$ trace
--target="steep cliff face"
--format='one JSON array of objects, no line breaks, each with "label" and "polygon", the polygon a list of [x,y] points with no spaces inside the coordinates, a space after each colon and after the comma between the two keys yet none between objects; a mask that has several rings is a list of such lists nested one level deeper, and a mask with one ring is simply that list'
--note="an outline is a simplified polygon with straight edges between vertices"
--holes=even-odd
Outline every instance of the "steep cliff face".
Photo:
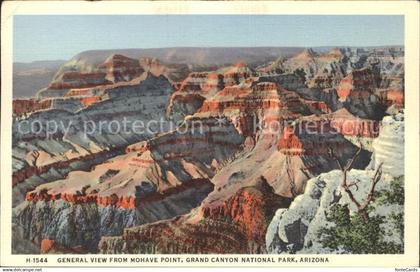
[{"label": "steep cliff face", "polygon": [[[283,88],[284,92],[291,91],[297,94],[302,103],[308,107],[310,112],[317,113],[329,113],[345,107],[354,115],[364,118],[380,119],[383,115],[386,105],[395,104],[402,105],[402,99],[401,94],[390,89],[386,89],[381,96],[375,94],[379,92],[377,88],[380,81],[375,71],[376,66],[354,70],[359,64],[351,62],[348,51],[337,49],[325,54],[317,54],[311,50],[307,50],[291,59],[285,60],[280,64],[284,69],[278,73],[268,72],[261,68],[254,72],[242,64],[223,69],[219,69],[217,73],[206,73],[192,74],[181,85],[178,91],[173,94],[168,112],[174,119],[181,120],[184,116],[199,112],[222,112],[226,108],[246,112],[242,109],[255,94],[252,90],[260,91],[267,93],[270,89]],[[308,69],[308,77],[301,75],[299,66]],[[255,108],[267,106],[256,103]],[[247,97],[250,92],[254,94]],[[275,82],[278,86],[271,84]]]},{"label": "steep cliff face", "polygon": [[45,110],[59,110],[68,112],[75,113],[94,104],[107,99],[101,95],[90,95],[88,94],[90,90],[89,88],[85,89],[72,89],[64,95],[64,97],[47,98],[43,99],[22,99],[13,101],[13,113],[15,118],[19,120],[29,117],[32,114],[38,111]]},{"label": "steep cliff face", "polygon": [[[295,190],[300,193],[303,189],[309,176],[335,167],[335,162],[326,156],[319,155],[313,156],[287,156],[276,150],[276,145],[270,148],[269,137],[264,140],[259,140],[252,153],[239,154],[234,161],[225,165],[211,180],[214,185],[214,190],[205,198],[200,206],[187,215],[167,221],[126,229],[121,237],[102,237],[98,247],[101,253],[143,253],[266,253],[265,233],[268,226],[268,221],[274,210],[283,207],[288,207],[293,196],[291,190]],[[343,151],[339,151],[343,158],[349,158],[349,150],[354,151],[354,147]],[[297,184],[291,189],[291,180]],[[343,142],[344,145],[350,147],[350,143]],[[298,172],[299,167],[304,170]]]},{"label": "steep cliff face", "polygon": [[233,126],[227,122],[220,126],[215,119],[201,119],[199,125],[193,125],[197,120],[189,119],[180,130],[185,128],[185,134],[176,131],[164,134],[150,140],[131,145],[126,148],[127,154],[119,156],[97,165],[89,171],[77,171],[69,173],[65,179],[38,186],[35,190],[26,195],[26,200],[44,200],[67,199],[71,202],[89,202],[108,203],[107,198],[102,202],[101,197],[112,197],[115,193],[118,197],[118,201],[114,205],[132,208],[138,192],[144,189],[146,193],[163,192],[167,190],[195,180],[209,179],[213,176],[217,166],[230,158],[239,150],[244,138],[239,135]]},{"label": "steep cliff face", "polygon": [[306,98],[324,102],[334,111],[344,106],[353,114],[360,117],[379,120],[383,117],[386,107],[393,105],[402,108],[404,101],[404,89],[403,82],[404,66],[401,54],[394,54],[381,51],[373,52],[362,50],[356,50],[348,48],[339,48],[326,53],[317,53],[310,49],[305,50],[292,58],[282,58],[268,66],[257,69],[261,74],[288,74],[292,73],[303,81],[308,89],[301,87],[289,89],[298,92]]},{"label": "steep cliff face", "polygon": [[393,106],[399,109],[403,108],[404,104],[404,93],[403,89],[399,86],[394,89],[393,87],[386,89],[378,89],[376,92],[383,104],[389,107]]},{"label": "steep cliff face", "polygon": [[[337,163],[328,150],[332,149],[342,164],[354,156],[361,141],[364,147],[354,162],[353,168],[366,169],[374,150],[369,170],[350,170],[349,181],[359,183],[371,180],[375,168],[382,164],[384,172],[378,189],[386,191],[393,176],[402,174],[403,153],[399,149],[403,144],[403,116],[386,118],[382,127],[378,124],[385,108],[391,106],[388,112],[402,111],[404,94],[402,59],[380,55],[376,52],[348,49],[336,49],[325,54],[308,50],[292,58],[285,58],[255,69],[243,63],[211,68],[202,67],[196,73],[194,65],[178,64],[169,65],[152,58],[131,59],[118,54],[96,62],[76,57],[61,69],[51,88],[42,91],[38,100],[15,100],[13,132],[13,252],[19,253],[243,253],[314,252],[321,249],[318,231],[332,205],[349,203],[339,186],[340,172],[336,171]],[[355,197],[363,197],[368,187],[362,184]],[[138,130],[137,121],[154,125]],[[52,132],[51,121],[59,125]],[[117,124],[127,127],[115,130]]]},{"label": "steep cliff face", "polygon": [[339,83],[341,79],[345,77],[348,72],[354,65],[349,58],[347,53],[345,49],[340,49],[336,48],[325,54],[320,55],[317,60],[318,64],[318,68],[316,72],[313,76],[308,83],[308,86],[314,88],[320,88],[324,89],[329,88],[335,88]]},{"label": "steep cliff face", "polygon": [[221,68],[214,72],[195,72],[190,74],[181,84],[176,92],[172,95],[168,109],[168,116],[177,122],[181,121],[185,116],[193,114],[201,108],[206,99],[210,99],[223,89],[228,89],[231,87],[236,87],[239,85],[249,84],[253,81],[253,77],[256,75],[254,71],[248,67],[245,63],[239,63],[225,68]]},{"label": "steep cliff face", "polygon": [[379,87],[377,94],[383,101],[388,107],[394,105],[399,108],[402,108],[404,105],[404,61],[402,57],[398,57],[394,58],[383,58],[381,65],[381,79]]},{"label": "steep cliff face", "polygon": [[98,68],[101,70],[106,70],[106,74],[105,79],[110,81],[114,83],[122,81],[129,81],[135,78],[140,76],[144,71],[140,64],[138,60],[129,58],[122,55],[117,54],[113,54],[105,60],[105,62]]},{"label": "steep cliff face", "polygon": [[49,88],[52,89],[56,89],[60,90],[63,89],[78,88],[91,87],[99,85],[111,84],[113,82],[106,80],[107,73],[103,72],[89,72],[81,73],[69,71],[62,74],[57,77],[54,82],[50,83]]},{"label": "steep cliff face", "polygon": [[[266,244],[268,253],[310,253],[314,254],[325,253],[350,253],[345,245],[339,245],[335,248],[325,247],[322,232],[324,228],[335,225],[326,218],[332,211],[332,207],[337,204],[344,206],[347,205],[351,213],[357,213],[358,209],[342,186],[343,173],[337,170],[319,175],[309,180],[303,194],[295,198],[288,209],[278,209],[269,227],[266,236]],[[374,191],[381,191],[381,195],[389,195],[397,178],[404,175],[403,159],[404,149],[401,139],[403,139],[403,115],[385,117],[381,132],[378,138],[374,140],[374,153],[371,165],[365,170],[352,169],[347,174],[347,184],[357,184],[357,186],[351,186],[350,189],[356,200],[363,203],[368,196],[374,177],[377,173],[380,166],[383,172]],[[401,204],[396,203],[371,201],[372,208],[369,213],[370,217],[380,216],[385,220],[380,226],[379,232],[384,233],[385,242],[401,245],[402,241],[397,231],[389,231],[395,228],[393,218],[396,212],[400,212],[403,208]]]},{"label": "steep cliff face", "polygon": [[41,196],[24,202],[14,209],[13,220],[13,232],[20,232],[21,236],[14,234],[22,242],[29,241],[41,250],[42,241],[46,239],[54,241],[68,249],[79,247],[84,250],[92,253],[97,252],[97,245],[100,237],[110,235],[120,235],[125,228],[169,218],[189,212],[193,208],[213,189],[209,182],[203,182],[194,186],[189,186],[182,190],[175,190],[175,192],[152,195],[136,203],[138,207],[130,205],[129,199],[117,196],[103,197],[92,196],[93,202],[88,195],[83,200],[83,195],[75,196],[62,194],[59,199],[56,194],[55,199],[46,194],[42,200]]},{"label": "steep cliff face", "polygon": [[[12,203],[13,207],[24,201],[26,193],[32,190],[41,184],[52,181],[65,178],[68,173],[78,170],[88,171],[95,165],[103,162],[112,157],[122,154],[123,150],[122,148],[111,148],[111,149],[69,158],[68,160],[58,161],[42,166],[25,166],[19,170],[13,172],[12,181]],[[12,158],[16,160],[18,159]]]},{"label": "steep cliff face", "polygon": [[[60,178],[69,171],[77,169],[86,169],[87,164],[82,161],[95,159],[106,154],[114,155],[118,154],[118,150],[129,144],[152,137],[154,133],[145,129],[141,131],[135,130],[137,119],[145,123],[149,120],[159,120],[165,118],[165,110],[172,88],[171,84],[162,76],[157,78],[149,73],[145,79],[136,84],[117,86],[104,89],[104,100],[73,113],[68,111],[53,109],[37,111],[25,118],[17,119],[13,124],[13,185],[21,184],[17,193],[30,188],[43,182],[51,181],[52,178]],[[120,130],[116,130],[115,125],[119,125]],[[114,124],[110,126],[110,119]]]},{"label": "steep cliff face", "polygon": [[[333,148],[340,158],[344,161],[352,156],[358,148],[340,134],[332,133],[328,131],[313,133],[303,130],[299,130],[294,128],[286,127],[284,133],[279,136],[267,133],[258,134],[255,140],[257,142],[250,146],[247,152],[219,171],[212,181],[220,191],[216,190],[209,195],[203,203],[203,206],[208,205],[222,205],[227,198],[242,187],[254,184],[260,176],[263,176],[275,191],[275,193],[285,197],[292,198],[303,192],[307,180],[312,177],[329,170],[335,169],[337,167],[335,162],[328,153],[328,147]],[[363,150],[361,155],[355,162],[355,167],[360,168],[366,167],[370,153]]]},{"label": "steep cliff face", "polygon": [[[309,178],[336,168],[336,164],[326,151],[328,146],[334,147],[337,154],[344,160],[349,159],[358,149],[341,134],[343,124],[338,121],[357,118],[345,111],[317,116],[302,117],[313,112],[321,113],[320,107],[316,107],[313,102],[303,98],[295,92],[284,89],[278,82],[283,82],[289,86],[299,86],[299,81],[292,77],[268,76],[240,85],[227,86],[205,101],[194,117],[225,116],[234,122],[238,130],[246,137],[242,152],[237,154],[231,161],[219,166],[219,170],[211,180],[215,188],[203,201],[201,205],[188,215],[172,220],[126,230],[122,237],[104,237],[99,244],[100,251],[104,253],[167,253],[171,252],[182,253],[218,253],[223,252],[258,253],[265,252],[265,229],[267,225],[266,220],[276,207],[287,207],[291,199],[302,193]],[[312,132],[305,131],[283,132],[283,121],[300,120],[304,121],[314,119],[331,125],[330,130]],[[369,152],[364,150],[354,165],[359,168],[365,168],[368,162]],[[375,137],[375,134],[364,135],[365,130],[360,130],[360,135]],[[231,241],[240,238],[248,242],[240,243]],[[346,133],[359,136],[354,131]],[[147,233],[153,233],[151,237]]]},{"label": "steep cliff face", "polygon": [[226,87],[212,97],[205,100],[202,106],[195,115],[200,116],[218,116],[222,115],[228,117],[245,136],[255,137],[257,133],[263,129],[268,128],[279,133],[284,122],[288,120],[292,120],[304,114],[316,113],[320,112],[313,103],[302,98],[294,92],[286,89],[281,85],[275,82],[265,81],[261,81],[264,79],[256,79],[255,81],[245,84]]},{"label": "steep cliff face", "polygon": [[[282,136],[270,133],[269,125],[252,137],[248,136],[244,143],[244,150],[236,155],[232,160],[220,165],[220,169],[211,180],[214,185],[214,190],[204,199],[199,207],[187,215],[177,218],[153,224],[148,224],[125,230],[123,236],[113,237],[103,237],[98,245],[101,253],[265,253],[265,236],[268,220],[275,209],[288,206],[292,198],[301,193],[305,187],[306,182],[311,176],[336,168],[335,161],[324,152],[325,147],[319,147],[317,153],[294,153],[294,146],[287,146],[279,150],[276,144]],[[307,133],[297,135],[304,143],[303,150],[310,150],[316,143],[335,144],[340,147],[335,150],[343,160],[353,155],[357,148],[341,136],[326,133],[313,136]],[[364,151],[356,163],[357,167],[366,167],[368,152]],[[264,113],[270,112],[266,109]],[[283,109],[283,113],[288,110]]]},{"label": "steep cliff face", "polygon": [[229,67],[220,69],[220,72],[223,73],[224,83],[225,86],[231,86],[239,84],[248,80],[250,77],[255,76],[255,72],[245,63],[241,62],[236,64]]},{"label": "steep cliff face", "polygon": [[204,219],[208,219],[222,221],[232,221],[242,229],[242,233],[246,236],[247,240],[253,244],[257,248],[247,248],[246,252],[263,251],[260,246],[264,244],[264,240],[265,232],[269,218],[272,216],[276,208],[279,207],[288,205],[289,201],[288,199],[274,194],[274,190],[268,183],[262,175],[253,186],[244,187],[239,190],[225,202],[223,206],[204,205],[200,208]]},{"label": "steep cliff face", "polygon": [[338,87],[337,92],[340,100],[346,100],[347,98],[358,97],[368,97],[372,94],[374,89],[377,84],[372,70],[368,68],[363,69],[354,71],[341,81]]},{"label": "steep cliff face", "polygon": [[340,110],[325,114],[311,115],[299,118],[293,126],[294,130],[302,128],[306,128],[309,133],[316,134],[329,133],[340,134],[344,136],[375,138],[378,136],[380,128],[380,122],[375,120],[359,118],[350,113],[346,108],[338,109]]},{"label": "steep cliff face", "polygon": [[13,104],[12,106],[13,110],[13,114],[16,116],[22,116],[28,113],[32,112],[51,108],[52,100],[48,99],[40,101],[36,99],[31,98],[29,99],[17,99],[13,100]]},{"label": "steep cliff face", "polygon": [[[126,148],[127,154],[116,157],[104,163],[97,165],[89,171],[71,171],[66,178],[38,186],[35,190],[26,194],[26,202],[15,208],[14,223],[25,230],[23,239],[33,241],[38,244],[45,239],[53,240],[68,248],[80,246],[90,251],[95,251],[99,237],[106,235],[120,235],[124,228],[152,222],[186,213],[199,204],[202,200],[214,188],[209,180],[214,174],[218,166],[230,158],[238,151],[243,139],[231,124],[224,122],[222,126],[214,119],[204,119],[196,126],[197,120],[191,119],[178,129],[183,133],[176,131],[159,136],[147,141],[132,145]],[[76,223],[79,227],[67,233],[68,221]],[[41,223],[37,215],[46,213]],[[78,208],[85,211],[85,213],[78,212]],[[98,229],[102,230],[98,233],[92,233]],[[60,236],[62,232],[66,232],[64,236]]]},{"label": "steep cliff face", "polygon": [[266,226],[276,207],[288,206],[288,200],[274,194],[272,189],[262,177],[254,186],[246,187],[240,190],[228,200],[225,206],[217,209],[207,209],[195,210],[191,214],[170,220],[152,224],[126,229],[121,237],[103,237],[99,244],[100,253],[210,253],[264,253],[263,243]]},{"label": "steep cliff face", "polygon": [[306,49],[302,52],[291,58],[282,63],[282,67],[288,72],[292,73],[297,70],[301,70],[304,74],[302,75],[308,80],[314,76],[318,69],[318,66],[317,59],[319,55],[310,48],[309,48],[307,49]]},{"label": "steep cliff face", "polygon": [[327,88],[334,88],[340,83],[341,79],[345,77],[347,70],[346,72],[347,65],[341,63],[337,61],[327,62],[314,76],[308,84],[309,87],[326,89]]},{"label": "steep cliff face", "polygon": [[162,75],[169,79],[173,83],[177,83],[184,80],[192,71],[193,67],[184,63],[179,63],[161,62],[159,59],[151,57],[142,57],[139,61],[141,67],[147,72],[149,72],[156,76],[160,76]]},{"label": "steep cliff face", "polygon": [[346,74],[349,66],[351,65],[349,59],[343,49],[339,49],[337,48],[327,53],[317,53],[310,48],[305,50],[293,57],[287,59],[283,58],[279,59],[275,62],[274,62],[269,66],[261,68],[260,71],[264,73],[280,73],[278,74],[287,73],[293,73],[300,77],[307,85],[308,87],[315,88],[334,88]]},{"label": "steep cliff face", "polygon": [[337,93],[340,99],[344,104],[345,107],[353,114],[360,117],[379,120],[383,117],[386,106],[382,103],[377,95],[375,95],[375,89],[377,88],[378,82],[372,69],[368,68],[365,68],[353,71],[345,78],[341,82],[337,89]]},{"label": "steep cliff face", "polygon": [[207,97],[210,97],[220,90],[224,86],[222,74],[201,72],[201,73],[195,72],[197,73],[191,73],[180,85],[171,97],[167,111],[168,116],[176,122],[182,121],[185,116],[194,114],[202,105],[204,101]]},{"label": "steep cliff face", "polygon": [[295,112],[309,112],[305,107],[304,103],[301,102],[298,95],[285,89],[278,87],[276,83],[268,82],[260,82],[244,87],[235,86],[233,87],[226,87],[212,98],[205,101],[199,112],[202,113],[218,114],[223,113],[230,116],[236,112],[246,113],[257,112],[257,111],[264,112],[271,110],[279,110]]},{"label": "steep cliff face", "polygon": [[111,84],[123,81],[129,81],[143,74],[144,70],[140,65],[139,60],[130,58],[119,54],[112,54],[102,63],[87,63],[82,59],[73,59],[62,66],[56,74],[48,87],[38,92],[38,97],[41,98],[53,96],[54,97],[61,96],[62,94],[70,89],[78,89]]}]

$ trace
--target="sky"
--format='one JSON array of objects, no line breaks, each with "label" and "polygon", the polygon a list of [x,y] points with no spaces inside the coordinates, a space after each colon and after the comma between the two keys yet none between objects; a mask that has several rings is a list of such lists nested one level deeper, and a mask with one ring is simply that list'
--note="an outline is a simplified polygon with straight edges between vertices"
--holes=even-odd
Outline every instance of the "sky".
[{"label": "sky", "polygon": [[270,46],[290,46],[305,47],[328,46],[365,46],[404,45],[404,16],[374,15],[355,16],[349,15],[330,16],[320,15],[203,15],[49,15],[16,15],[14,19],[14,62],[29,62],[39,60],[66,60],[83,51],[97,49],[148,48],[173,47],[241,47]]}]

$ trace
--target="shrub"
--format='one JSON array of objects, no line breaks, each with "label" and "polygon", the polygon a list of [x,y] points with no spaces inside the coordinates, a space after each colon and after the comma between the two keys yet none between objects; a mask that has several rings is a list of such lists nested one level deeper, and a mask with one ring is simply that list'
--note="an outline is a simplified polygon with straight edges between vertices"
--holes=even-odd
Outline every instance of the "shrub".
[{"label": "shrub", "polygon": [[[342,249],[349,253],[358,254],[396,254],[403,253],[404,221],[404,216],[403,212],[397,213],[391,213],[388,218],[377,215],[369,217],[367,223],[363,218],[360,213],[350,213],[348,206],[336,203],[331,206],[330,210],[326,216],[327,221],[334,223],[335,226],[322,228],[318,233],[321,238],[321,242],[324,247],[334,249]],[[404,197],[403,176],[394,180],[391,185],[391,190],[384,190],[376,192],[377,198],[374,200],[377,205],[404,204]],[[398,233],[402,242],[401,244],[385,241],[384,237],[389,234],[380,226],[387,221],[394,225],[394,231]],[[369,213],[375,210],[374,204],[369,207]]]}]

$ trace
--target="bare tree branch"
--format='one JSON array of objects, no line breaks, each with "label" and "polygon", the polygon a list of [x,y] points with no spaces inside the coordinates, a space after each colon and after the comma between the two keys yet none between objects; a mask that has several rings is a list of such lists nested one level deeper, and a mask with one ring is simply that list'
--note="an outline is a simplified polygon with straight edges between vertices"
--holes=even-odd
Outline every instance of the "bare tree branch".
[{"label": "bare tree branch", "polygon": [[301,166],[300,171],[307,177],[305,178],[310,179],[311,177],[310,173],[304,168],[302,167]]},{"label": "bare tree branch", "polygon": [[357,208],[358,212],[363,218],[367,222],[369,218],[367,211],[369,204],[373,201],[375,189],[377,184],[380,180],[382,175],[382,162],[378,167],[372,179],[371,185],[367,196],[365,202],[361,203],[356,199],[353,193],[350,188],[353,186],[356,186],[356,190],[359,190],[357,185],[360,181],[360,180],[353,182],[349,184],[347,182],[347,173],[352,167],[355,160],[359,155],[362,149],[362,145],[361,143],[357,151],[347,163],[345,167],[343,167],[338,158],[333,152],[332,148],[329,148],[329,152],[332,158],[334,158],[337,163],[343,174],[342,181],[341,185],[347,194],[350,200],[354,203]]},{"label": "bare tree branch", "polygon": [[384,163],[381,163],[378,167],[376,171],[372,180],[371,186],[369,192],[365,201],[361,206],[360,208],[361,210],[365,210],[373,199],[374,195],[375,188],[377,184],[380,180],[382,175],[382,164]]},{"label": "bare tree branch", "polygon": [[358,149],[351,159],[347,161],[346,166],[343,166],[339,159],[336,155],[331,147],[328,147],[329,154],[336,162],[340,170],[344,171],[348,171],[353,165],[355,160],[359,155],[364,145],[360,144]]},{"label": "bare tree branch", "polygon": [[336,161],[337,165],[338,166],[340,170],[344,171],[344,169],[339,159],[335,154],[333,151],[334,150],[330,147],[328,147],[328,149],[330,157],[331,157]]},{"label": "bare tree branch", "polygon": [[353,165],[353,164],[355,160],[359,155],[362,149],[363,145],[360,143],[359,147],[355,154],[352,157],[347,163],[345,167],[346,170],[350,170]]},{"label": "bare tree branch", "polygon": [[297,195],[298,195],[295,181],[294,177],[294,173],[291,167],[291,158],[288,154],[286,157],[286,170],[289,180],[291,194],[294,199]]},{"label": "bare tree branch", "polygon": [[351,183],[347,185],[349,188],[353,186],[357,187],[356,188],[356,190],[357,192],[359,188],[357,184],[360,183],[360,180],[358,180],[356,181]]}]

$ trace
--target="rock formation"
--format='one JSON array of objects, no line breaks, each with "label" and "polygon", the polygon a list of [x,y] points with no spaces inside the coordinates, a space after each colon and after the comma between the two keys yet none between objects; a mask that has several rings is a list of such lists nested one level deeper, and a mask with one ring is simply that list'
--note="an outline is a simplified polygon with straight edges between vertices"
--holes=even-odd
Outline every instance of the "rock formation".
[{"label": "rock formation", "polygon": [[[159,120],[165,118],[165,110],[172,87],[166,78],[158,77],[148,74],[141,81],[123,85],[107,86],[101,89],[103,99],[99,102],[90,105],[73,113],[67,110],[51,108],[33,112],[27,118],[19,119],[13,124],[13,185],[20,184],[16,192],[16,198],[22,200],[21,192],[42,183],[63,177],[68,171],[87,168],[93,158],[95,163],[100,163],[98,159],[105,155],[105,159],[119,154],[129,144],[155,136],[154,132],[145,130],[134,134],[135,121],[140,119],[145,123],[149,120]],[[110,120],[121,128],[117,131],[109,124]],[[88,164],[82,162],[88,160]]]},{"label": "rock formation", "polygon": [[405,171],[404,166],[404,128],[405,130],[404,121],[404,117],[403,113],[399,113],[393,116],[385,116],[382,122],[381,132],[378,138],[373,141],[374,152],[372,158],[371,166],[374,170],[381,165],[385,172],[387,172],[396,177],[403,175]]},{"label": "rock formation", "polygon": [[[220,127],[214,119],[202,120],[201,127],[194,127],[194,120],[190,120],[184,124],[186,133],[172,132],[128,147],[125,154],[98,165],[89,171],[74,171],[69,173],[66,178],[38,186],[34,191],[28,192],[24,203],[15,209],[16,225],[26,227],[31,232],[25,232],[23,238],[39,243],[45,239],[53,240],[68,248],[81,247],[89,251],[94,251],[100,236],[121,234],[124,228],[173,217],[187,212],[198,204],[214,188],[209,180],[214,174],[217,166],[235,154],[243,140],[232,125],[228,123]],[[67,233],[67,220],[75,223],[79,228]],[[39,224],[38,214],[44,214],[43,224]],[[97,229],[102,229],[99,233],[92,233]]]},{"label": "rock formation", "polygon": [[[268,229],[266,236],[266,244],[268,253],[303,253],[307,254],[334,253],[351,253],[342,248],[326,248],[322,243],[322,228],[330,226],[331,222],[327,221],[326,215],[330,213],[333,204],[347,205],[352,213],[357,213],[357,208],[341,184],[343,172],[335,170],[315,177],[309,180],[303,194],[295,198],[288,209],[278,209]],[[372,179],[379,169],[383,172],[377,185],[376,191],[390,192],[394,179],[404,175],[403,159],[401,159],[404,153],[404,145],[400,143],[404,132],[403,116],[400,114],[396,116],[388,116],[384,118],[380,135],[374,142],[374,153],[371,166],[364,170],[353,169],[347,172],[347,184],[357,184],[350,188],[354,196],[359,202],[366,198],[371,188]],[[393,228],[392,217],[394,212],[402,209],[400,204],[384,204],[373,202],[374,211],[370,212],[369,216],[379,215],[385,217],[385,222],[381,225],[388,241],[401,245],[402,241],[395,231],[387,232]]]},{"label": "rock formation", "polygon": [[[382,117],[386,114],[404,112],[403,58],[393,51],[393,56],[370,49],[341,48],[325,52],[308,49],[294,56],[284,56],[270,63],[273,59],[261,59],[259,64],[239,62],[223,65],[210,66],[182,61],[167,62],[172,57],[164,55],[165,64],[152,56],[125,56],[121,53],[98,57],[83,52],[62,66],[47,88],[41,90],[36,98],[21,99],[13,101],[13,253],[129,253],[133,254],[156,253],[262,253],[329,252],[318,238],[319,227],[334,204],[350,204],[340,184],[341,174],[337,161],[343,164],[357,154],[348,175],[349,182],[361,183],[355,197],[362,197],[368,189],[368,182],[380,166],[383,171],[377,190],[386,190],[392,187],[391,179],[403,174],[403,115]],[[148,127],[135,125],[140,121]]]}]

